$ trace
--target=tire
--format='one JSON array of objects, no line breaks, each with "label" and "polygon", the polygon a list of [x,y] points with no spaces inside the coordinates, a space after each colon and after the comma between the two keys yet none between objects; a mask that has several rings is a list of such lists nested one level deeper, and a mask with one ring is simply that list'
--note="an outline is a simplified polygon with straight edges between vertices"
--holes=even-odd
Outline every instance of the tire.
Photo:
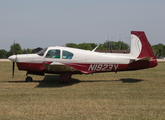
[{"label": "tire", "polygon": [[33,81],[32,77],[27,77],[26,80],[26,82],[32,82]]}]

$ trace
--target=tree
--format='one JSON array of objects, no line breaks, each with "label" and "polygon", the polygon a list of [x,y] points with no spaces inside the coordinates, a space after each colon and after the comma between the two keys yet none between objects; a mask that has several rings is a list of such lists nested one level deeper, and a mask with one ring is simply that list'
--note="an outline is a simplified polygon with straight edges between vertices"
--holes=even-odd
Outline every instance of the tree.
[{"label": "tree", "polygon": [[99,48],[98,46],[97,50],[107,50],[107,46],[106,42],[103,44],[99,44]]},{"label": "tree", "polygon": [[77,48],[86,50],[90,50],[94,49],[97,45],[98,44],[92,43],[82,43],[78,44],[72,43],[67,43],[66,46],[67,47]]},{"label": "tree", "polygon": [[78,48],[81,49],[88,50],[92,50],[92,48],[90,44],[88,43],[80,43],[82,44],[78,44]]},{"label": "tree", "polygon": [[99,46],[95,43],[89,43],[89,44],[92,48],[93,49],[97,46]]},{"label": "tree", "polygon": [[160,57],[165,56],[165,45],[164,45],[160,43],[156,45],[152,45],[151,47],[153,50],[154,54],[158,57]]},{"label": "tree", "polygon": [[125,43],[122,41],[118,41],[118,46],[120,46],[119,50],[120,49],[122,50],[126,50],[130,49],[130,46],[126,43]]},{"label": "tree", "polygon": [[0,58],[7,58],[8,56],[8,52],[6,50],[2,49],[1,51],[0,49]]},{"label": "tree", "polygon": [[104,47],[105,46],[108,48],[106,49],[119,50],[126,50],[130,49],[130,48],[128,44],[123,42],[124,41],[113,42],[115,41],[108,41],[104,43]]},{"label": "tree", "polygon": [[32,53],[32,50],[28,48],[27,49],[23,49],[23,54],[28,54]]},{"label": "tree", "polygon": [[32,49],[31,53],[36,53],[38,52],[34,49]]},{"label": "tree", "polygon": [[[23,53],[23,49],[22,51],[21,47],[19,43],[15,43],[15,54],[22,54]],[[12,44],[10,47],[9,54],[8,52],[9,56],[12,55],[13,55],[13,48],[14,48]]]},{"label": "tree", "polygon": [[77,44],[73,43],[67,43],[65,46],[67,47],[78,48]]}]

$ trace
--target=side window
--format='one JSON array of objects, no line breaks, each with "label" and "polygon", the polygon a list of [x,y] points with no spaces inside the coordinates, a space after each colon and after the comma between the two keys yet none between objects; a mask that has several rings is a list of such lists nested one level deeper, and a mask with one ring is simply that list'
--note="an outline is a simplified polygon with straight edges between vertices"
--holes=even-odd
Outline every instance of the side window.
[{"label": "side window", "polygon": [[73,53],[63,50],[62,53],[62,58],[65,59],[71,59],[73,57]]},{"label": "side window", "polygon": [[60,50],[56,49],[53,49],[48,51],[46,56],[44,57],[47,58],[53,58],[60,59]]}]

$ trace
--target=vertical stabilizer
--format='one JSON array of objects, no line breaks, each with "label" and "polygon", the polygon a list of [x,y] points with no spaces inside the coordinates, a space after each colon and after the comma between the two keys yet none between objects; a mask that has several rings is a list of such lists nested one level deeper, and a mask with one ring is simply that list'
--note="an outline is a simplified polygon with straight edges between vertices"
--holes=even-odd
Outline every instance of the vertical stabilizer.
[{"label": "vertical stabilizer", "polygon": [[141,59],[139,58],[149,57],[153,59],[157,59],[156,58],[151,48],[150,43],[149,43],[145,34],[143,31],[131,31],[131,54],[136,58]]}]

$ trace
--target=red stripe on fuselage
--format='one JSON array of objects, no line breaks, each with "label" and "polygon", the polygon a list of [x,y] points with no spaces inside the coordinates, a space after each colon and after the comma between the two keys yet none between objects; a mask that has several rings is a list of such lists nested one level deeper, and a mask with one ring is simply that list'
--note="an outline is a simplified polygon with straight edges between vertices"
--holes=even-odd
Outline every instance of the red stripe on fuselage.
[{"label": "red stripe on fuselage", "polygon": [[40,72],[38,71],[43,71],[45,68],[42,63],[27,63],[21,62],[17,62],[17,67],[18,65],[19,70],[31,71]]},{"label": "red stripe on fuselage", "polygon": [[[103,72],[107,72],[122,71],[135,70],[149,68],[157,66],[157,60],[153,59],[150,60],[152,61],[144,60],[135,61],[129,64],[115,64],[99,63],[62,63],[68,66],[76,69],[83,73],[88,73]],[[45,63],[29,63],[17,62],[17,67],[18,65],[19,70],[31,71],[38,72],[42,72],[40,71],[47,73],[51,72],[52,73],[54,72],[52,71],[45,71],[45,67],[42,65]],[[68,70],[65,71],[68,72]],[[71,71],[71,72],[75,73],[72,71]],[[77,72],[78,71],[74,72],[77,73]],[[65,72],[64,70],[63,72]]]},{"label": "red stripe on fuselage", "polygon": [[62,63],[68,66],[76,69],[84,73],[88,73],[101,72],[110,72],[117,71],[126,70],[128,66],[128,64],[110,64],[104,63],[106,64],[100,63]]},{"label": "red stripe on fuselage", "polygon": [[158,64],[156,59],[151,59],[151,61],[145,60],[143,60],[135,61],[129,64],[110,64],[104,63],[106,64],[102,63],[90,63],[92,64],[88,63],[62,63],[70,67],[72,67],[82,72],[83,73],[87,73],[102,72],[107,72],[122,71],[137,70],[141,69],[150,68],[157,66],[157,64]]}]

